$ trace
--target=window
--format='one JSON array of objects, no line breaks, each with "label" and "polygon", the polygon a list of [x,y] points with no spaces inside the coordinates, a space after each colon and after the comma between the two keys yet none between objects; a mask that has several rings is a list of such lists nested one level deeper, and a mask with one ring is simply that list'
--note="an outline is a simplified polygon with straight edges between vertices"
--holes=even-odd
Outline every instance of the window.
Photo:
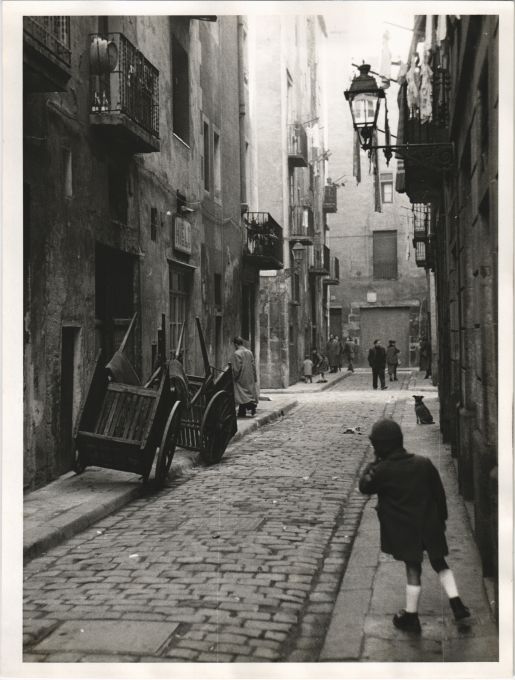
[{"label": "window", "polygon": [[123,224],[127,223],[128,200],[127,197],[127,174],[123,167],[115,166],[109,166],[108,171],[108,188],[110,213],[111,219]]},{"label": "window", "polygon": [[397,230],[390,231],[373,231],[373,279],[397,279]]},{"label": "window", "polygon": [[215,131],[213,138],[213,177],[215,197],[217,199],[221,199],[221,167],[220,144],[220,137]]},{"label": "window", "polygon": [[488,92],[489,88],[488,77],[488,63],[485,62],[479,85],[480,113],[480,150],[483,169],[486,164],[486,158],[488,153],[489,133],[489,101]]},{"label": "window", "polygon": [[[170,265],[169,269],[170,295],[170,349],[173,354],[177,348],[183,324],[187,321],[188,307],[189,281],[189,273],[180,268],[175,265]],[[184,355],[187,348],[186,336],[184,335],[181,350]]]},{"label": "window", "polygon": [[382,203],[393,203],[393,173],[380,173],[381,197]]},{"label": "window", "polygon": [[157,210],[155,207],[151,207],[150,216],[151,216],[150,223],[150,237],[152,241],[156,241],[157,229]]},{"label": "window", "polygon": [[291,283],[292,288],[291,293],[293,302],[300,302],[300,278],[299,273],[295,272],[292,274]]},{"label": "window", "polygon": [[204,122],[203,125],[203,149],[204,147],[203,164],[204,188],[207,192],[210,190],[210,160],[209,127],[208,123]]},{"label": "window", "polygon": [[179,43],[174,36],[172,39],[172,100],[173,132],[185,142],[189,144],[189,60],[187,52]]},{"label": "window", "polygon": [[221,274],[215,272],[214,277],[214,298],[216,308],[221,308],[222,304],[222,279]]},{"label": "window", "polygon": [[72,154],[70,149],[63,149],[63,190],[65,198],[71,198],[73,194],[72,169]]}]

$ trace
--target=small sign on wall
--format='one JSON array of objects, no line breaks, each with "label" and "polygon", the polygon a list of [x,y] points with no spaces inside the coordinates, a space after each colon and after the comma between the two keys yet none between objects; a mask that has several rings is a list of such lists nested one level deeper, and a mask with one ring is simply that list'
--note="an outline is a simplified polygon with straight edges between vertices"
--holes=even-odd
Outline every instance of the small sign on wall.
[{"label": "small sign on wall", "polygon": [[191,225],[189,221],[177,214],[174,219],[174,232],[173,245],[174,249],[183,253],[191,254],[192,250],[191,241]]}]

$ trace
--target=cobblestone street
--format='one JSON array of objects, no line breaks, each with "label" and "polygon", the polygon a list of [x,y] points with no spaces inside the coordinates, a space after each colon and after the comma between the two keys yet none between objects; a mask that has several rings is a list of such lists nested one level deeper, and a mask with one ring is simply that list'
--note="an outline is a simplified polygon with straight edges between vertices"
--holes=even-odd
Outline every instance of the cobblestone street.
[{"label": "cobblestone street", "polygon": [[[90,662],[221,662],[318,661],[366,500],[356,489],[356,476],[367,457],[370,425],[383,414],[396,416],[404,408],[411,372],[405,371],[389,390],[372,392],[369,372],[358,372],[319,394],[299,394],[299,406],[286,417],[252,433],[229,448],[219,466],[193,469],[157,494],[140,499],[27,564],[24,573],[24,661]],[[359,426],[363,434],[344,433],[346,429]]]}]

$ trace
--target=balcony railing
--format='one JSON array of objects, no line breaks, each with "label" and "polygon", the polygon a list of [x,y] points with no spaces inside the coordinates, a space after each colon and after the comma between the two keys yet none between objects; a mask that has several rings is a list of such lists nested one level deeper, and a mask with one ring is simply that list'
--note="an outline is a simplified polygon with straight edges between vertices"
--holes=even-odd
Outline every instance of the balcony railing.
[{"label": "balcony railing", "polygon": [[302,125],[298,123],[288,125],[288,157],[290,165],[297,167],[308,167],[308,148],[306,131]]},{"label": "balcony railing", "polygon": [[297,241],[304,245],[312,245],[314,240],[314,225],[313,212],[310,207],[294,205],[290,207],[290,239]]},{"label": "balcony railing", "polygon": [[90,123],[112,133],[135,153],[159,151],[159,72],[122,33],[110,33],[105,35],[95,34],[91,36],[90,51]]},{"label": "balcony railing", "polygon": [[243,248],[243,252],[247,261],[260,269],[283,269],[283,235],[281,226],[275,221],[269,213],[265,212],[247,212],[242,216],[245,236]]},{"label": "balcony railing", "polygon": [[313,246],[309,258],[309,273],[315,276],[328,276],[330,273],[330,250],[328,246],[322,244]]},{"label": "balcony railing", "polygon": [[334,256],[330,256],[330,272],[328,277],[323,279],[323,285],[338,285],[340,281],[339,263],[339,259]]},{"label": "balcony railing", "polygon": [[337,213],[337,185],[326,185],[324,188],[324,195],[323,210],[327,213]]},{"label": "balcony railing", "polygon": [[29,91],[64,91],[71,73],[70,16],[25,16],[23,20],[24,54],[24,87]]},{"label": "balcony railing", "polygon": [[431,210],[430,204],[412,204],[412,217],[414,237],[415,240],[425,239],[430,230]]}]

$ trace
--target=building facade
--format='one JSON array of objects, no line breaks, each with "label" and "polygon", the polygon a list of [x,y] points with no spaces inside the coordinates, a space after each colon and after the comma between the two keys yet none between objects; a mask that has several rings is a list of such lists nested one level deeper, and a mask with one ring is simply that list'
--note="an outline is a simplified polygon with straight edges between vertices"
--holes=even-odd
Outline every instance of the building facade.
[{"label": "building facade", "polygon": [[[26,17],[24,23],[24,435],[25,489],[37,487],[73,468],[73,425],[99,349],[108,360],[120,343],[134,314],[137,318],[126,349],[142,381],[150,376],[159,356],[174,353],[184,323],[183,358],[187,371],[202,376],[203,368],[194,317],[201,318],[211,363],[221,368],[232,353],[231,337],[242,333],[241,318],[247,294],[242,277],[246,231],[242,221],[245,134],[239,132],[245,124],[241,22],[237,16],[212,17],[78,16],[74,17]],[[246,275],[256,287],[260,269],[246,267]]]},{"label": "building facade", "polygon": [[[482,560],[484,576],[497,578],[498,519],[497,515],[498,347],[497,317],[498,191],[499,16],[420,16],[416,18],[410,57],[421,55],[420,65],[429,65],[432,71],[432,117],[423,122],[416,108],[410,113],[406,98],[400,100],[407,121],[403,131],[403,143],[421,141],[441,144],[424,163],[406,164],[405,190],[412,203],[424,204],[431,217],[415,236],[421,266],[434,271],[436,300],[434,323],[438,332],[440,420],[444,440],[450,443],[457,462],[460,491],[473,505],[473,527]],[[453,143],[451,163],[445,143]]]},{"label": "building facade", "polygon": [[[258,301],[260,344],[259,360],[261,387],[284,387],[299,380],[303,360],[314,348],[325,345],[327,326],[326,302],[328,285],[335,266],[326,244],[325,213],[325,167],[327,157],[325,99],[324,84],[326,28],[322,16],[253,16],[248,18],[250,53],[249,97],[255,138],[249,183],[249,229],[262,228],[272,239],[264,254],[269,256],[280,232],[283,236],[283,247],[274,256],[261,258]],[[279,258],[284,266],[280,269],[274,264]]]},{"label": "building facade", "polygon": [[[356,366],[367,366],[367,353],[376,338],[386,346],[389,340],[396,340],[402,367],[417,367],[419,360],[419,339],[428,333],[428,286],[425,273],[417,267],[411,245],[412,208],[408,199],[395,191],[398,168],[395,156],[387,166],[382,151],[372,158],[356,144],[349,106],[343,95],[356,72],[352,68],[351,46],[346,44],[348,36],[345,31],[336,29],[329,32],[329,62],[344,64],[345,68],[328,70],[329,145],[332,152],[329,168],[334,189],[337,195],[339,212],[327,216],[329,247],[339,260],[340,284],[330,289],[330,332],[340,337],[350,335],[356,344]],[[378,73],[380,49],[376,55],[360,55]],[[386,96],[395,102],[398,87],[392,79]],[[392,130],[397,121],[393,110],[390,114]]]}]

